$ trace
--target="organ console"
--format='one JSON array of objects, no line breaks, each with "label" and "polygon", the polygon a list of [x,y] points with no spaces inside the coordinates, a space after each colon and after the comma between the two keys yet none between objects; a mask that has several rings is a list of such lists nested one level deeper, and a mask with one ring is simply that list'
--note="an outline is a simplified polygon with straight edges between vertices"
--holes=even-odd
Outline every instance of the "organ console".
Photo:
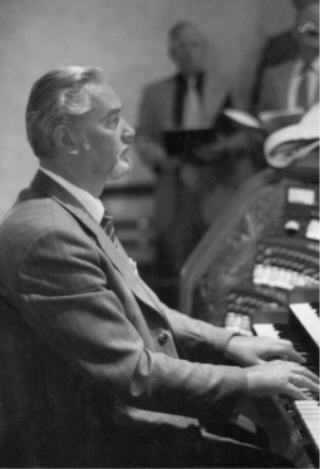
[{"label": "organ console", "polygon": [[[292,341],[295,347],[304,357],[306,361],[305,366],[319,376],[319,347],[320,331],[319,308],[307,302],[290,303],[290,307],[289,314],[285,321],[273,324],[267,323],[255,324],[254,329],[256,334],[261,336],[278,337],[287,339]],[[286,409],[288,416],[287,424],[291,426],[292,432],[295,432],[296,444],[302,443],[310,460],[312,465],[309,464],[305,467],[319,467],[320,431],[320,419],[319,402],[316,396],[310,395],[307,401],[299,400],[291,402],[282,398],[282,405]],[[304,297],[309,291],[305,292],[301,292],[301,297],[300,301],[305,301]],[[315,290],[309,290],[315,294],[319,293]]]},{"label": "organ console", "polygon": [[[187,314],[247,335],[253,334],[285,337],[293,341],[294,345],[306,358],[306,366],[319,375],[319,345],[320,341],[318,304],[319,280],[319,245],[320,233],[319,216],[318,155],[314,154],[309,158],[282,171],[270,168],[253,177],[240,191],[213,224],[187,261],[181,272],[180,295],[180,309]],[[273,400],[261,399],[255,409],[254,420],[265,429],[269,437],[271,449],[286,455],[294,461],[298,468],[319,467],[319,450],[320,436],[319,403],[313,395],[310,400],[293,402],[282,396],[275,396]]]}]

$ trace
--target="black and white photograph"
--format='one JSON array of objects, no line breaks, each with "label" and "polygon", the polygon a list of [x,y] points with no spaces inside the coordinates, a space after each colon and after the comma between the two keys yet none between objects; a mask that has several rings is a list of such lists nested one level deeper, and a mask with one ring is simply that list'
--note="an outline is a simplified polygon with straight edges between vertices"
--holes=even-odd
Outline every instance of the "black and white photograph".
[{"label": "black and white photograph", "polygon": [[320,238],[319,193],[319,0],[0,0],[0,391],[0,468],[196,468],[315,469],[319,468],[320,429],[319,400],[319,244]]}]

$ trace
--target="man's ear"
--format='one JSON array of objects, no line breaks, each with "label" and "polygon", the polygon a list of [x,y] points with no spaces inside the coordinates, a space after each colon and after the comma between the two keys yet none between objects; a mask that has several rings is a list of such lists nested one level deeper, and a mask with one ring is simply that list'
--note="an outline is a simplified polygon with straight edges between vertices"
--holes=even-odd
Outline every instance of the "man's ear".
[{"label": "man's ear", "polygon": [[60,124],[55,127],[53,132],[53,136],[54,142],[57,148],[66,152],[74,155],[79,153],[78,147],[78,143],[75,134],[71,128],[64,124]]}]

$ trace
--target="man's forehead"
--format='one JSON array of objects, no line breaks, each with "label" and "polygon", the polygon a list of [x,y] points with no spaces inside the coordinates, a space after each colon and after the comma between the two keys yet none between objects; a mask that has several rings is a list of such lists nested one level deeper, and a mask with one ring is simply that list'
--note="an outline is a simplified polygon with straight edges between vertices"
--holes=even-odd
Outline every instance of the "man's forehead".
[{"label": "man's forehead", "polygon": [[204,42],[204,38],[203,36],[197,28],[191,25],[186,25],[177,33],[174,39],[174,40],[181,41],[188,41],[190,40],[198,42]]},{"label": "man's forehead", "polygon": [[91,83],[87,85],[87,90],[91,103],[96,110],[107,111],[107,110],[120,109],[122,108],[122,104],[120,99],[117,94],[109,83],[105,81],[100,84]]}]

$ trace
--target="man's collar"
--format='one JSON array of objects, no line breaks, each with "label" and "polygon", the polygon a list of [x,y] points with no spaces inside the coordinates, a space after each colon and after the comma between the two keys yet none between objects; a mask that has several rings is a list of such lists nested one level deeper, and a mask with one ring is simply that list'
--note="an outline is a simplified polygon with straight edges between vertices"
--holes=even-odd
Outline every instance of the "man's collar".
[{"label": "man's collar", "polygon": [[[187,77],[181,73],[178,73],[176,76],[176,81],[184,86],[186,86],[186,85],[188,78],[189,77]],[[198,73],[193,77],[196,79],[197,85],[201,87],[204,77],[204,71],[202,71]]]},{"label": "man's collar", "polygon": [[102,219],[104,212],[104,207],[101,201],[93,196],[88,192],[72,183],[59,175],[51,171],[44,168],[40,167],[40,171],[42,172],[52,179],[75,197],[84,207],[97,222],[100,223]]},{"label": "man's collar", "polygon": [[[312,62],[308,65],[308,68],[314,70],[315,72],[319,72],[319,56],[316,56]],[[298,63],[298,67],[301,71],[305,66],[306,68],[306,64],[303,59],[299,59]]]},{"label": "man's collar", "polygon": [[[125,254],[123,254],[121,249],[118,251],[113,243],[89,213],[87,208],[76,196],[53,177],[41,169],[36,174],[31,184],[31,188],[42,195],[48,196],[52,198],[69,212],[94,235],[98,243],[125,280],[128,286],[139,299],[147,304],[161,314],[161,308],[159,305],[159,301],[154,294],[148,293],[148,289],[142,281],[139,276],[134,273],[131,267],[128,268],[128,260]],[[34,192],[29,190],[21,194],[21,201],[25,200],[28,198],[34,198]]]}]

